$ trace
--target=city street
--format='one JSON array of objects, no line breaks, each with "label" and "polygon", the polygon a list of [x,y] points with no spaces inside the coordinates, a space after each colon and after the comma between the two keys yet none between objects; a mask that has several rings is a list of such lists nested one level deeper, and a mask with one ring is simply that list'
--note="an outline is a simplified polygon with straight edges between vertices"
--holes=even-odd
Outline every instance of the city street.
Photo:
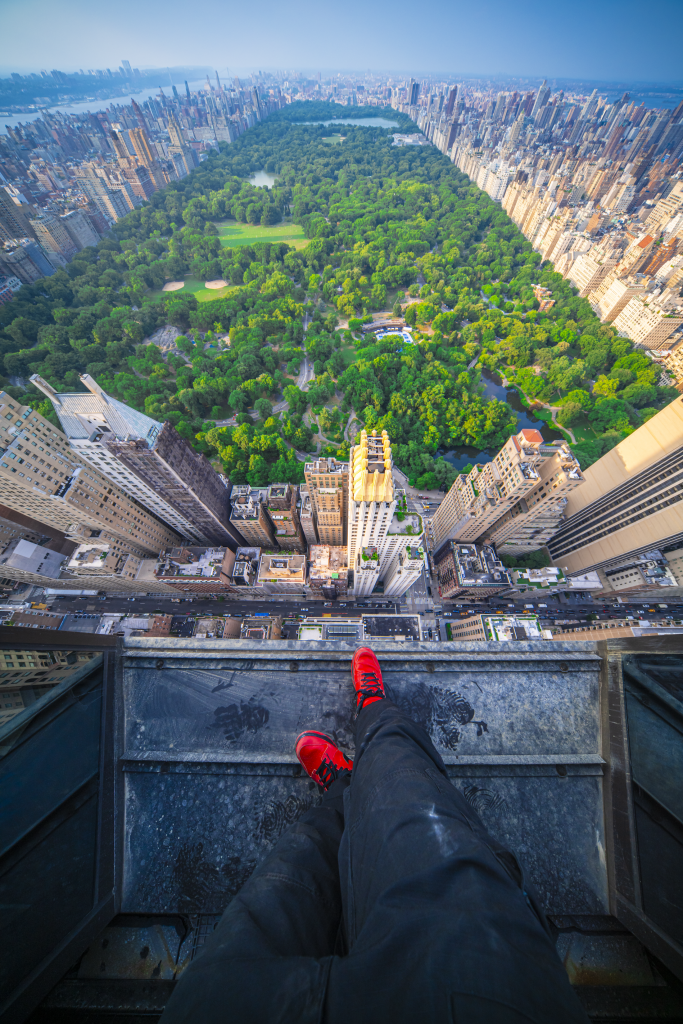
[{"label": "city street", "polygon": [[273,598],[261,600],[243,599],[208,600],[197,596],[193,600],[181,599],[180,603],[174,603],[168,597],[151,596],[153,597],[129,599],[107,597],[105,601],[97,597],[75,598],[59,598],[49,605],[51,610],[63,612],[84,611],[104,613],[148,614],[157,613],[195,616],[212,614],[244,616],[260,613],[283,616],[305,614],[316,616],[326,613],[341,615],[372,611],[398,613],[399,605],[393,602],[383,602],[376,599],[349,603],[343,608],[337,601],[330,605],[318,600],[306,599],[297,601],[290,598]]}]

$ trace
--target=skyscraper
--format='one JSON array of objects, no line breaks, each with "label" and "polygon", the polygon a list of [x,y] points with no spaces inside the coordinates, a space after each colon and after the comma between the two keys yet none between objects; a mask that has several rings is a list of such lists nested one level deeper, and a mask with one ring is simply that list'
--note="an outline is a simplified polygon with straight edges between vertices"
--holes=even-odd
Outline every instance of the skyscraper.
[{"label": "skyscraper", "polygon": [[582,573],[597,568],[607,568],[621,563],[625,555],[636,555],[656,548],[665,552],[683,544],[683,397],[678,397],[585,471],[585,485],[569,497],[564,525],[548,545],[554,562],[570,574]]},{"label": "skyscraper", "polygon": [[539,89],[531,111],[531,117],[534,118],[537,114],[546,104],[551,93],[550,89],[547,85],[547,81],[544,79]]},{"label": "skyscraper", "polygon": [[305,477],[312,507],[315,516],[320,544],[336,546],[346,543],[345,530],[348,512],[349,474],[349,463],[339,462],[332,457],[305,464]]},{"label": "skyscraper", "polygon": [[86,196],[104,216],[110,222],[115,222],[130,212],[130,208],[126,200],[119,191],[110,188],[106,180],[96,174],[92,168],[85,164],[76,169],[75,176],[79,187]]},{"label": "skyscraper", "polygon": [[459,87],[455,86],[450,90],[445,110],[445,115],[448,120],[453,113],[454,108],[457,97],[458,88]]},{"label": "skyscraper", "polygon": [[381,557],[396,506],[394,490],[392,454],[388,434],[383,430],[380,437],[375,430],[369,436],[364,429],[360,436],[360,443],[351,448],[350,461],[348,512],[348,567],[354,574],[354,592],[357,598],[370,594],[380,579],[382,567]]},{"label": "skyscraper", "polygon": [[168,130],[172,145],[168,149],[171,158],[177,157],[181,158],[185,167],[186,173],[190,173],[199,164],[194,149],[186,144],[180,126],[172,113],[170,113],[168,123]]},{"label": "skyscraper", "polygon": [[34,231],[20,206],[15,203],[4,187],[0,186],[0,242],[10,241],[21,238],[34,236]]},{"label": "skyscraper", "polygon": [[161,523],[74,453],[66,437],[47,420],[28,406],[23,406],[4,392],[0,392],[0,489],[3,504],[20,513],[65,533],[75,540],[86,540],[93,536],[110,541],[117,549],[129,551],[143,558],[178,543],[179,535]]},{"label": "skyscraper", "polygon": [[70,445],[79,458],[88,463],[186,538],[197,544],[225,544],[235,550],[243,538],[229,524],[229,482],[215,472],[206,458],[195,451],[168,422],[162,424],[107,395],[88,374],[80,376],[89,393],[58,393],[37,374],[30,379],[52,401]]}]

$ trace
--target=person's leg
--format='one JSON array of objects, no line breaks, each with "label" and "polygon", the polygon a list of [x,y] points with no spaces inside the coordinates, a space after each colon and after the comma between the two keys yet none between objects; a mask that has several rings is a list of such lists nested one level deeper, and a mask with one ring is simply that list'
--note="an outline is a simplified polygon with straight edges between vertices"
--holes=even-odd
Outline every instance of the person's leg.
[{"label": "person's leg", "polygon": [[183,973],[162,1017],[163,1024],[225,1024],[272,1024],[279,1021],[318,1024],[330,963],[338,941],[341,918],[341,899],[338,868],[338,849],[344,826],[343,796],[351,777],[347,770],[337,776],[327,767],[328,788],[320,804],[310,809],[280,837],[273,849],[232,900],[200,955]]},{"label": "person's leg", "polygon": [[576,1024],[587,1021],[556,953],[543,915],[535,911],[515,858],[488,835],[478,817],[448,778],[442,761],[425,731],[389,700],[379,700],[370,685],[368,701],[358,716],[353,777],[345,798],[346,827],[340,847],[339,862],[349,956],[333,960],[323,1020],[328,1024],[351,1020],[356,1024],[384,1020],[468,1024],[519,1024],[524,1020],[545,1024]]}]

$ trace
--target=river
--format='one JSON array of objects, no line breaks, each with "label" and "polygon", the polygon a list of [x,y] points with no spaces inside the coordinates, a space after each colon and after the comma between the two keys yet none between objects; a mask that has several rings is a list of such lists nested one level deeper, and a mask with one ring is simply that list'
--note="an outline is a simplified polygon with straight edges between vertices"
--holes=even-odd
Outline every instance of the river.
[{"label": "river", "polygon": [[[158,96],[160,86],[145,89],[122,96],[116,96],[108,98],[85,100],[63,105],[57,105],[47,108],[50,113],[63,112],[61,113],[75,114],[105,110],[112,104],[121,105],[129,105],[131,96],[140,104],[150,97]],[[26,124],[40,117],[42,111],[36,111],[19,114],[0,116],[0,133],[7,134],[7,126],[16,127],[19,123]],[[206,86],[206,79],[189,83],[190,89],[195,91]],[[172,88],[170,84],[161,84],[167,94],[172,94]],[[181,88],[184,93],[184,83]]]},{"label": "river", "polygon": [[[522,404],[518,391],[514,388],[506,388],[497,374],[484,370],[482,374],[482,380],[485,385],[485,396],[507,402],[517,414],[516,431],[527,428],[540,430],[545,441],[563,439],[563,435],[553,425],[537,418]],[[467,464],[485,463],[491,461],[497,452],[482,451],[473,446],[459,446],[448,452],[439,451],[437,455],[441,456],[455,468],[461,471]]]}]

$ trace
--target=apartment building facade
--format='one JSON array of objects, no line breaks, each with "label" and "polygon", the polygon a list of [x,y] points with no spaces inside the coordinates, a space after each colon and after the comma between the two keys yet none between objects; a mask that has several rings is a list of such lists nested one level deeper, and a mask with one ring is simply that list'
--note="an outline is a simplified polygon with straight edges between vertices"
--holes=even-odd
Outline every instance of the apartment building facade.
[{"label": "apartment building facade", "polygon": [[91,465],[183,537],[198,543],[221,543],[236,549],[242,538],[229,524],[229,482],[215,472],[206,458],[193,450],[168,422],[162,424],[107,395],[89,375],[85,374],[80,377],[89,393],[58,393],[38,375],[31,376],[31,382],[51,400],[72,449],[81,460]]},{"label": "apartment building facade", "polygon": [[89,465],[83,463],[73,451],[66,437],[30,406],[23,406],[4,392],[0,392],[0,488],[4,505],[62,532],[76,540],[87,539],[96,531],[122,541],[130,552],[141,556],[156,555],[160,549],[176,544],[180,538],[176,533]]},{"label": "apartment building facade", "polygon": [[500,546],[510,555],[538,549],[555,533],[561,524],[568,495],[583,483],[583,477],[577,460],[563,441],[546,444],[539,430],[525,429],[511,437],[491,462],[476,466],[466,475],[457,478],[434,516],[432,527],[435,549],[448,539],[469,542],[483,538]]},{"label": "apartment building facade", "polygon": [[278,548],[274,527],[267,510],[267,489],[252,488],[248,485],[238,485],[233,490],[232,499],[231,524],[237,529],[248,545],[260,548]]},{"label": "apartment building facade", "polygon": [[326,458],[305,464],[305,478],[317,528],[319,543],[333,546],[344,545],[347,541],[346,533],[348,514],[349,490],[349,463],[340,462],[333,458]]},{"label": "apartment building facade", "polygon": [[308,546],[314,545],[319,543],[315,519],[315,513],[310,494],[307,485],[301,485],[299,488],[300,495],[298,509],[301,526]]},{"label": "apartment building facade", "polygon": [[307,547],[306,540],[300,521],[297,505],[298,501],[298,488],[294,485],[287,483],[275,483],[268,486],[267,499],[267,511],[274,528],[276,541],[280,549],[293,551],[301,554],[305,553]]},{"label": "apartment building facade", "polygon": [[584,485],[569,496],[564,524],[548,545],[554,562],[569,575],[615,566],[628,555],[635,555],[656,548],[665,552],[683,543],[683,397],[679,397],[640,427],[584,472]]},{"label": "apartment building facade", "polygon": [[660,307],[654,298],[647,302],[645,296],[633,296],[614,320],[614,326],[620,334],[630,339],[636,344],[652,350],[663,348],[666,342],[683,323],[683,316],[672,314]]}]

